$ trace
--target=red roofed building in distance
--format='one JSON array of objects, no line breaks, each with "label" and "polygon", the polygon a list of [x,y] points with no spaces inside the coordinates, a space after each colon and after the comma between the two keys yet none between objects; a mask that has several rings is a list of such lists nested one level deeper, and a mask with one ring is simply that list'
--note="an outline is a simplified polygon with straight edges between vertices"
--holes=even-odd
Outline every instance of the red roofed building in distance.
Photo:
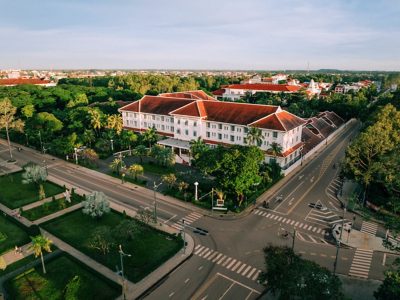
[{"label": "red roofed building in distance", "polygon": [[248,84],[233,84],[223,87],[224,91],[220,97],[221,92],[219,89],[212,94],[220,98],[223,98],[228,100],[233,101],[237,100],[243,97],[247,94],[253,94],[261,92],[266,93],[296,93],[303,88],[302,86],[285,84],[276,84],[258,83]]},{"label": "red roofed building in distance", "polygon": [[[303,126],[307,121],[281,109],[279,106],[263,105],[219,101],[200,91],[190,91],[185,92],[162,94],[155,96],[145,96],[141,99],[124,106],[118,110],[122,114],[124,129],[142,132],[150,128],[154,127],[159,135],[169,137],[157,143],[163,146],[172,148],[176,155],[176,162],[190,164],[190,141],[202,138],[209,146],[219,145],[247,145],[246,139],[249,128],[256,127],[261,130],[263,137],[261,148],[264,152],[266,162],[275,161],[284,169],[300,158],[303,145],[301,139]],[[282,147],[281,153],[274,156],[270,150],[272,143],[276,143]]]},{"label": "red roofed building in distance", "polygon": [[57,84],[48,80],[44,80],[37,78],[8,78],[6,79],[0,79],[0,86],[8,86],[25,85],[29,84],[30,85],[37,85],[49,87],[50,86],[54,86]]}]

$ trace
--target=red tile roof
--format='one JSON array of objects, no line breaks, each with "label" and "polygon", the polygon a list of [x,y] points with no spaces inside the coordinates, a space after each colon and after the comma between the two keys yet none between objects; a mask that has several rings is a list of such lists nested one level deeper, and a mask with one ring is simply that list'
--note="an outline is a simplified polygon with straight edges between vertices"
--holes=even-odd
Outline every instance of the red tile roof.
[{"label": "red tile roof", "polygon": [[[305,144],[301,142],[297,144],[290,148],[284,152],[280,154],[276,155],[279,157],[286,157],[288,156],[304,145]],[[272,155],[272,154],[271,150],[268,150],[264,152],[267,154],[270,155]]]},{"label": "red tile roof", "polygon": [[296,92],[298,91],[303,87],[299,86],[281,84],[233,84],[228,86],[225,88],[236,89],[261,91],[282,92]]},{"label": "red tile roof", "polygon": [[204,91],[200,90],[197,90],[193,91],[187,91],[183,92],[167,93],[159,94],[159,96],[165,97],[180,98],[191,99],[208,100],[215,101],[217,100],[213,98],[205,93]]},{"label": "red tile roof", "polygon": [[257,127],[271,129],[283,131],[289,131],[293,129],[306,123],[306,121],[286,111],[280,111],[259,120],[249,125]]},{"label": "red tile roof", "polygon": [[43,84],[47,84],[51,82],[49,80],[45,80],[33,78],[23,79],[25,78],[18,78],[16,79],[0,79],[0,86],[2,85],[9,86],[14,85],[31,84],[36,85]]},{"label": "red tile roof", "polygon": [[223,94],[224,92],[225,94],[225,89],[223,88],[216,90],[212,92],[213,95],[218,96],[222,96]]}]

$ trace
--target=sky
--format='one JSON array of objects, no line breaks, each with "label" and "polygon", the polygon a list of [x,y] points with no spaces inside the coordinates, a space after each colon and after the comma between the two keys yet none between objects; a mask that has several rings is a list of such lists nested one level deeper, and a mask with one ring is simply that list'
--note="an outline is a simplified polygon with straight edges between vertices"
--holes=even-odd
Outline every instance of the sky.
[{"label": "sky", "polygon": [[350,70],[400,70],[400,0],[230,0],[43,0],[0,0],[0,69],[197,69],[280,70],[307,69],[308,63],[311,70],[330,68]]}]

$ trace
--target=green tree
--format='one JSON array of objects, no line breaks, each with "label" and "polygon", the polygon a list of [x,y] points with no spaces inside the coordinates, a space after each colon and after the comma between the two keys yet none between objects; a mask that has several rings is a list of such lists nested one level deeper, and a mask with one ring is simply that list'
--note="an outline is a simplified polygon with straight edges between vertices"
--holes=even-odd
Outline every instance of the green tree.
[{"label": "green tree", "polygon": [[381,285],[379,286],[378,290],[374,292],[374,297],[378,300],[395,300],[400,299],[400,260],[397,258],[393,265],[390,269],[385,272],[385,278]]},{"label": "green tree", "polygon": [[106,128],[114,130],[118,134],[116,135],[120,135],[122,131],[123,127],[123,123],[121,115],[118,115],[114,114],[112,115],[108,115],[107,118]]},{"label": "green tree", "polygon": [[137,136],[133,131],[127,130],[123,130],[121,134],[120,135],[120,142],[122,149],[131,149],[131,147],[137,140]]},{"label": "green tree", "polygon": [[24,106],[21,110],[21,112],[26,119],[27,117],[27,119],[32,117],[35,112],[35,108],[33,104],[28,104]]},{"label": "green tree", "polygon": [[30,164],[24,168],[25,172],[22,175],[22,183],[24,184],[28,184],[33,183],[38,186],[39,190],[39,199],[41,200],[45,198],[45,194],[43,184],[46,180],[48,175],[46,170],[45,168],[38,165],[32,164]]},{"label": "green tree", "polygon": [[104,255],[108,254],[110,250],[110,249],[114,244],[115,246],[115,241],[112,230],[109,226],[102,225],[95,228],[92,233],[90,238],[89,239],[89,247],[95,249],[99,251]]},{"label": "green tree", "polygon": [[281,154],[282,154],[282,149],[281,145],[277,144],[279,143],[274,142],[272,144],[271,142],[270,148],[268,150],[272,155],[276,157],[277,156]]},{"label": "green tree", "polygon": [[84,144],[89,145],[90,148],[92,144],[96,139],[94,131],[90,129],[85,129],[85,130],[82,136],[82,140]]},{"label": "green tree", "polygon": [[40,256],[41,258],[43,273],[46,274],[46,272],[43,255],[43,251],[50,252],[51,252],[51,247],[52,241],[46,237],[42,235],[38,235],[34,237],[31,237],[32,243],[30,247],[31,251],[32,249],[36,258],[37,257]]},{"label": "green tree", "polygon": [[133,164],[128,168],[128,172],[130,175],[134,175],[135,181],[137,181],[137,176],[143,174],[144,170],[143,166],[142,166],[138,164]]},{"label": "green tree", "polygon": [[102,113],[96,108],[94,108],[90,110],[89,109],[90,121],[92,127],[99,136],[100,129],[103,127],[103,118]]},{"label": "green tree", "polygon": [[279,247],[270,245],[264,249],[265,261],[265,266],[266,270],[260,274],[259,281],[266,283],[266,291],[271,293],[278,299],[286,300],[295,299],[305,299],[309,300],[313,299],[317,300],[322,299],[344,299],[341,283],[340,279],[328,270],[311,261],[305,260],[293,252],[293,250],[287,247]]},{"label": "green tree", "polygon": [[13,106],[11,102],[8,98],[5,98],[0,101],[0,129],[1,129],[5,128],[8,145],[9,150],[10,160],[14,160],[13,159],[9,134],[9,130],[11,129],[22,132],[24,127],[24,122],[21,120],[15,118],[15,116],[17,108]]},{"label": "green tree", "polygon": [[162,181],[166,183],[169,189],[171,189],[175,184],[177,180],[177,176],[176,178],[175,174],[171,173],[169,174],[162,175]]},{"label": "green tree", "polygon": [[157,136],[155,127],[151,127],[153,128],[149,128],[144,132],[142,134],[142,138],[143,142],[147,143],[150,149],[151,149],[153,144],[157,141]]},{"label": "green tree", "polygon": [[209,150],[209,148],[201,138],[199,136],[197,140],[191,140],[189,144],[190,144],[190,152],[192,157],[194,161],[198,160],[202,154],[208,150]]},{"label": "green tree", "polygon": [[135,149],[134,151],[137,156],[139,156],[140,161],[141,165],[143,162],[143,158],[147,156],[148,156],[149,152],[149,150],[143,145],[138,145]]},{"label": "green tree", "polygon": [[85,149],[81,151],[80,152],[80,156],[82,160],[90,165],[96,164],[99,158],[97,153],[92,149],[88,148]]},{"label": "green tree", "polygon": [[140,232],[140,227],[138,223],[133,220],[128,219],[124,219],[126,220],[122,220],[114,229],[113,232],[116,237],[121,241],[126,241],[126,240],[130,241],[134,239],[136,235]]},{"label": "green tree", "polygon": [[174,164],[174,158],[175,156],[171,149],[162,147],[157,145],[152,148],[150,153],[152,157],[156,160],[157,164],[161,165],[162,166],[170,166]]},{"label": "green tree", "polygon": [[81,281],[79,276],[77,275],[76,275],[69,281],[65,288],[64,292],[64,296],[65,300],[78,300],[78,293],[81,286]]},{"label": "green tree", "polygon": [[256,145],[259,147],[261,146],[263,141],[264,137],[262,134],[262,130],[256,127],[250,127],[250,128],[247,133],[247,135],[245,139],[245,142],[249,145]]},{"label": "green tree", "polygon": [[83,206],[82,212],[85,214],[90,216],[94,218],[99,218],[105,214],[110,212],[110,203],[107,198],[105,194],[102,192],[95,191],[90,194],[91,195],[86,196],[86,198],[82,203],[82,208]]}]

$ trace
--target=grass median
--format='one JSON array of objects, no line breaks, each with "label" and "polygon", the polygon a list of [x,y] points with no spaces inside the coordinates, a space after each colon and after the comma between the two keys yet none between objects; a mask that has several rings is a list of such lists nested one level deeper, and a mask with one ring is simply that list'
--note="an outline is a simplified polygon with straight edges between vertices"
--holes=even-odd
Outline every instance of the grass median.
[{"label": "grass median", "polygon": [[[121,244],[124,252],[133,256],[124,258],[124,264],[125,274],[130,281],[137,282],[154,270],[180,250],[183,245],[182,238],[164,233],[114,211],[112,211],[98,219],[84,215],[80,209],[43,224],[44,228],[64,241],[110,269],[116,272],[116,266],[120,266],[120,256],[118,250],[118,245]],[[116,227],[125,218],[132,220],[137,223],[139,230],[132,240],[126,239],[127,240],[118,241],[110,247],[108,253],[104,254],[100,251],[92,247],[90,243],[93,233],[99,226],[106,226],[111,229]]]}]

